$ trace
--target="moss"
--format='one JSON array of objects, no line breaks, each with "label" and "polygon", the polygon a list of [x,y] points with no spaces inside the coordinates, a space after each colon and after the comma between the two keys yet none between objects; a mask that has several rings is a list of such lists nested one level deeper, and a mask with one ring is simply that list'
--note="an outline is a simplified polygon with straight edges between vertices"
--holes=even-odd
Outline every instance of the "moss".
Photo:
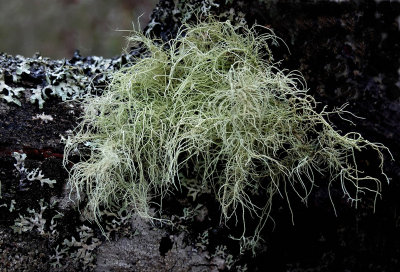
[{"label": "moss", "polygon": [[[256,28],[233,26],[228,22],[208,22],[182,28],[177,38],[163,45],[137,32],[129,39],[147,48],[147,58],[137,58],[136,63],[113,74],[113,79],[103,96],[88,98],[84,104],[84,112],[81,122],[67,142],[65,152],[65,165],[73,152],[80,151],[84,159],[72,166],[69,181],[81,201],[86,198],[85,214],[98,222],[102,209],[110,210],[126,205],[143,217],[154,218],[149,211],[149,203],[158,203],[162,212],[162,198],[185,185],[186,177],[193,184],[193,177],[200,187],[211,187],[221,206],[222,219],[226,222],[231,218],[244,224],[243,235],[239,238],[243,249],[254,248],[260,238],[259,234],[270,216],[273,200],[277,196],[287,198],[290,190],[306,203],[317,181],[314,177],[318,172],[329,176],[328,188],[337,182],[346,197],[357,205],[363,192],[372,192],[378,198],[382,186],[379,178],[387,179],[382,169],[384,146],[367,141],[357,132],[342,134],[334,129],[328,118],[332,113],[341,116],[347,113],[343,107],[330,112],[325,109],[320,112],[316,111],[316,102],[306,91],[304,80],[298,73],[280,70],[273,61],[268,44],[277,42],[277,38],[267,29],[263,29],[263,34],[256,33]],[[357,166],[355,153],[364,149],[375,150],[380,159],[381,178],[366,176]],[[250,233],[246,228],[245,218],[250,214],[257,222],[255,230]],[[257,197],[264,200],[256,205],[253,198]]]}]

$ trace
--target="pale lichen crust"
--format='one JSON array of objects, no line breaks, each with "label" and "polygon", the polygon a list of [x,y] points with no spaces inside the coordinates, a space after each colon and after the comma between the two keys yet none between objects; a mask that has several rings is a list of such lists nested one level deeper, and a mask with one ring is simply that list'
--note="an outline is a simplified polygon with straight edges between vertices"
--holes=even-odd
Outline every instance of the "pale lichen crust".
[{"label": "pale lichen crust", "polygon": [[4,100],[8,103],[21,106],[21,102],[26,101],[36,105],[41,109],[44,107],[45,101],[51,97],[59,98],[63,101],[70,100],[79,100],[86,96],[88,93],[101,92],[102,87],[106,85],[109,80],[109,74],[121,67],[123,63],[131,58],[130,54],[125,54],[113,59],[109,59],[94,56],[83,58],[77,52],[71,60],[51,60],[36,54],[33,58],[27,58],[20,56],[12,57],[1,52],[0,57],[0,99]]}]

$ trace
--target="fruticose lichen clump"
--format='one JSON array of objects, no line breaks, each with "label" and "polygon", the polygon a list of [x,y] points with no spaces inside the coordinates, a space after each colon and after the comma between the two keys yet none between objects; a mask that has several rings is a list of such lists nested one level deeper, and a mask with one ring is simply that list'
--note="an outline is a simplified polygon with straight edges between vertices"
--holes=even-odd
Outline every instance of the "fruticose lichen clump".
[{"label": "fruticose lichen clump", "polygon": [[[362,193],[370,191],[379,196],[381,188],[380,177],[365,176],[357,167],[355,153],[366,148],[375,150],[380,159],[381,178],[387,179],[382,170],[383,156],[381,152],[384,146],[369,142],[357,133],[342,134],[334,129],[328,119],[331,114],[345,114],[344,107],[330,112],[325,110],[317,111],[315,99],[307,93],[303,78],[297,73],[280,70],[275,64],[267,43],[277,43],[277,39],[268,28],[256,33],[257,28],[236,27],[227,22],[208,22],[182,28],[177,38],[165,43],[153,40],[139,33],[134,33],[130,40],[146,48],[146,57],[136,59],[134,63],[114,73],[112,81],[102,96],[93,96],[84,101],[84,111],[81,122],[67,142],[65,161],[77,150],[83,155],[82,160],[72,166],[69,181],[81,201],[87,195],[86,216],[98,221],[102,210],[128,206],[143,217],[153,218],[149,212],[149,203],[157,203],[161,206],[163,197],[186,185],[186,178],[195,179],[200,187],[211,188],[220,204],[223,220],[235,219],[241,221],[244,226],[241,241],[244,248],[253,247],[258,241],[260,232],[269,217],[274,197],[279,196],[287,199],[290,189],[305,203],[315,184],[315,173],[329,176],[327,186],[338,183],[347,198],[357,204]],[[249,235],[245,222],[248,214],[258,222],[255,230]]]}]

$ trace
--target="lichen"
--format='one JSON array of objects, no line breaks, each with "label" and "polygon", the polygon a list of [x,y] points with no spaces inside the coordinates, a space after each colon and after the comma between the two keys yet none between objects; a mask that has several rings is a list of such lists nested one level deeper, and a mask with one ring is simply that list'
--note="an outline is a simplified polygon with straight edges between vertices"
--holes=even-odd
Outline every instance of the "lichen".
[{"label": "lichen", "polygon": [[[145,35],[155,35],[161,38],[165,41],[172,38],[175,38],[179,28],[183,24],[194,22],[198,20],[210,18],[210,17],[217,18],[221,21],[226,20],[230,20],[235,25],[246,25],[245,15],[241,10],[237,10],[232,4],[222,1],[214,0],[188,0],[190,1],[181,0],[165,1],[161,1],[153,11],[150,21],[146,27]],[[239,1],[241,5],[245,5],[245,1]]]},{"label": "lichen", "polygon": [[[18,100],[18,96],[19,98],[21,93],[24,89],[25,88],[13,88],[4,83],[4,76],[1,70],[0,72],[0,97],[9,103],[13,103],[19,106],[21,106],[21,102]],[[7,94],[4,93],[6,92]]]},{"label": "lichen", "polygon": [[46,210],[47,206],[44,202],[44,199],[39,200],[40,210],[38,213],[36,210],[28,208],[27,211],[31,216],[30,217],[21,215],[16,219],[13,226],[11,226],[15,233],[19,233],[20,234],[24,232],[30,231],[31,232],[34,228],[41,235],[45,235],[45,229],[46,219],[43,218],[43,212]]},{"label": "lichen", "polygon": [[51,218],[50,224],[45,225],[47,221],[44,217],[44,212],[48,209],[53,209],[57,202],[49,203],[51,204],[45,202],[44,199],[40,199],[39,203],[40,209],[39,211],[29,208],[28,207],[26,211],[30,216],[23,215],[19,214],[19,217],[14,221],[14,225],[10,227],[16,232],[20,234],[24,232],[36,230],[40,235],[48,237],[55,235],[55,229],[58,224],[54,220],[62,218],[63,214],[59,212]]},{"label": "lichen", "polygon": [[[75,58],[80,59],[62,60],[52,60],[36,55],[32,58],[26,58],[21,56],[17,56],[13,58],[5,54],[0,54],[0,63],[7,66],[7,68],[0,69],[0,98],[4,99],[7,103],[13,103],[20,106],[25,96],[30,103],[38,105],[39,109],[43,109],[46,100],[52,97],[58,98],[63,101],[70,100],[79,100],[91,92],[101,92],[102,88],[109,81],[109,72],[115,71],[121,67],[122,62],[131,58],[129,54],[122,55],[118,58],[110,59],[95,56],[83,58],[76,54]],[[11,80],[6,85],[4,75],[5,71],[10,74]],[[27,79],[31,81],[28,85],[35,85],[27,87],[24,83]]]},{"label": "lichen", "polygon": [[37,116],[32,117],[32,120],[40,120],[45,123],[47,124],[50,121],[54,121],[53,117],[51,115],[47,115],[44,113],[40,114],[35,115]]},{"label": "lichen", "polygon": [[26,181],[39,181],[41,185],[42,188],[44,184],[47,184],[50,188],[54,188],[53,187],[56,182],[56,180],[52,180],[48,178],[45,178],[42,172],[43,171],[38,168],[34,169],[30,171],[29,170],[25,168],[25,162],[24,162],[27,156],[23,153],[14,152],[12,155],[16,160],[15,167],[19,173],[20,179],[20,183],[19,185],[20,189],[24,189],[26,186]]},{"label": "lichen", "polygon": [[[141,216],[156,219],[149,212],[149,205],[157,199],[162,213],[162,199],[186,184],[186,179],[195,180],[199,186],[211,187],[221,206],[222,221],[240,222],[244,231],[239,238],[243,249],[255,248],[260,239],[260,233],[270,216],[274,197],[286,198],[290,206],[289,191],[306,203],[315,186],[326,186],[328,190],[337,183],[346,198],[357,206],[364,193],[371,192],[378,198],[381,190],[381,179],[389,181],[383,171],[383,145],[369,142],[356,132],[341,134],[329,121],[329,116],[350,114],[342,107],[329,112],[325,107],[320,113],[316,109],[316,101],[307,92],[303,78],[297,73],[278,69],[267,44],[277,43],[277,39],[268,29],[233,26],[228,22],[210,22],[182,28],[177,38],[163,44],[136,32],[130,41],[140,43],[147,48],[147,58],[136,59],[136,63],[113,74],[113,80],[102,96],[90,97],[85,101],[82,121],[66,144],[64,164],[68,164],[68,158],[72,151],[78,149],[85,159],[74,164],[70,172],[69,182],[79,199],[83,200],[83,194],[87,196],[86,215],[99,223],[102,210],[116,210],[121,204],[130,207]],[[372,177],[364,174],[357,164],[356,153],[365,149],[375,150],[380,161],[381,177]],[[246,230],[246,219],[249,215],[257,222],[255,230]],[[316,174],[328,175],[329,183],[317,184]]]},{"label": "lichen", "polygon": [[94,260],[95,256],[94,256],[93,252],[102,242],[97,238],[94,235],[93,229],[90,228],[84,225],[77,227],[77,231],[79,235],[79,237],[77,241],[73,235],[71,238],[71,240],[65,239],[63,243],[64,249],[61,249],[65,252],[68,250],[69,259],[70,258],[82,263],[84,268],[94,268]]}]

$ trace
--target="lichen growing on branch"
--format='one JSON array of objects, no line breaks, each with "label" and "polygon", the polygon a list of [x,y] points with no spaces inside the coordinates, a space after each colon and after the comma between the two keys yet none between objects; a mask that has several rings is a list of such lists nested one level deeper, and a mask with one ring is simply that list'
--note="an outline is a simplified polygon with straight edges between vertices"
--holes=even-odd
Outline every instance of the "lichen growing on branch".
[{"label": "lichen growing on branch", "polygon": [[[229,22],[210,22],[182,28],[177,38],[165,43],[153,40],[140,33],[135,33],[129,39],[147,49],[146,57],[136,59],[134,63],[114,73],[112,81],[102,96],[93,96],[84,101],[84,111],[81,122],[67,142],[65,150],[65,165],[72,153],[78,150],[84,155],[82,160],[71,167],[69,182],[81,201],[87,195],[86,216],[97,221],[102,209],[113,209],[123,206],[129,206],[143,217],[154,218],[149,212],[149,204],[158,203],[162,209],[162,198],[185,185],[185,175],[192,175],[199,184],[211,188],[221,207],[222,218],[225,222],[232,218],[243,223],[243,234],[240,238],[243,248],[254,248],[260,238],[259,234],[270,215],[273,199],[277,196],[287,198],[289,190],[305,202],[317,184],[314,176],[318,173],[328,176],[329,183],[320,185],[330,186],[337,182],[347,198],[357,204],[362,193],[370,191],[378,197],[381,190],[380,178],[387,179],[382,169],[384,145],[368,142],[358,133],[341,134],[332,127],[328,117],[334,114],[341,116],[346,113],[344,107],[331,111],[317,111],[315,99],[307,93],[303,79],[299,73],[280,70],[274,62],[268,44],[277,42],[276,36],[267,29],[262,29],[232,26]],[[355,153],[364,149],[375,150],[380,160],[379,168],[383,174],[379,177],[365,176],[357,166]],[[258,222],[255,230],[250,233],[246,228],[246,215],[250,215]],[[259,200],[255,204],[254,195]]]}]

